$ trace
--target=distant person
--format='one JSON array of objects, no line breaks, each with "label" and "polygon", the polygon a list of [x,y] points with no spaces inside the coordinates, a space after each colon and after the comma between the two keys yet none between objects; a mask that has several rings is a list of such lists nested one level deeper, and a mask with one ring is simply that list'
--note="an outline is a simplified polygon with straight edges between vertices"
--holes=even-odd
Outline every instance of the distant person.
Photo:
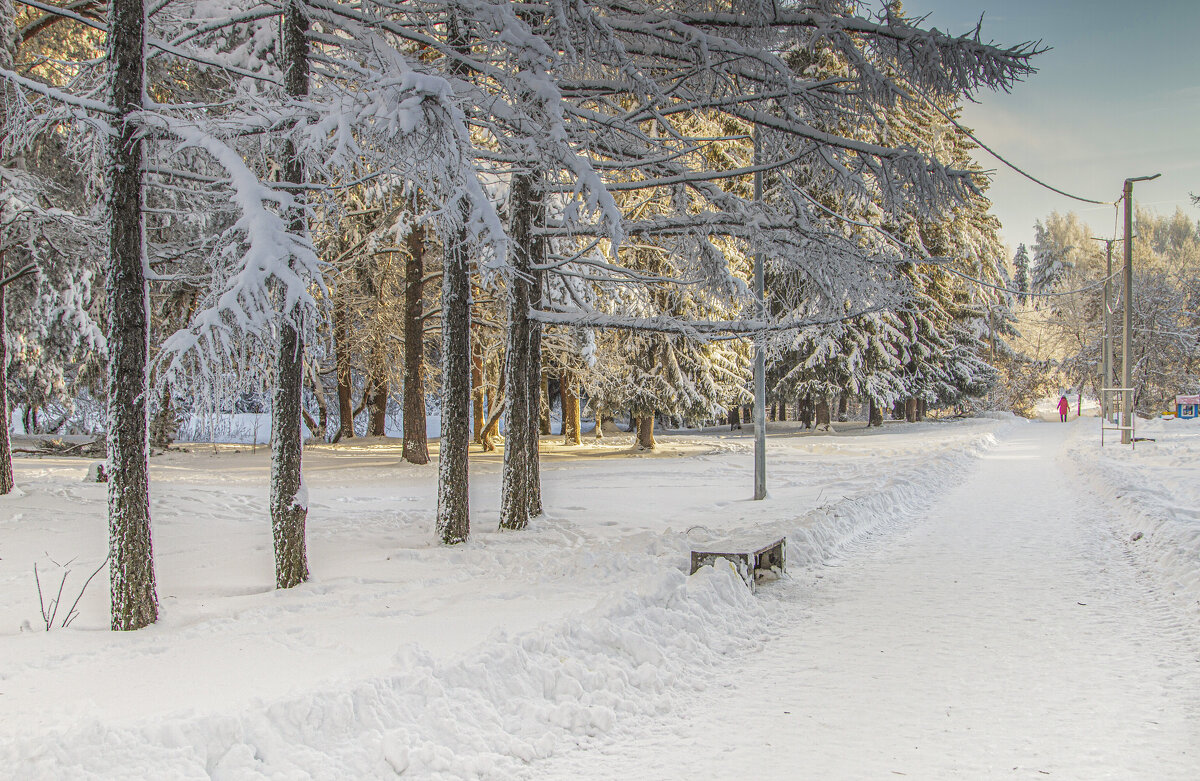
[{"label": "distant person", "polygon": [[1059,413],[1061,422],[1067,422],[1069,410],[1069,402],[1066,396],[1062,394],[1057,406]]}]

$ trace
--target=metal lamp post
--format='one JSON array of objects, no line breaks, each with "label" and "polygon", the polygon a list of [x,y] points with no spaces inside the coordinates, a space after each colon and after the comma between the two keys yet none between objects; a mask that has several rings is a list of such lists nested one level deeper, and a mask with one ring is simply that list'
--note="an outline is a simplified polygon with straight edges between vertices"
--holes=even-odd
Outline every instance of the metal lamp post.
[{"label": "metal lamp post", "polygon": [[[754,500],[761,500],[766,498],[766,455],[765,450],[766,416],[765,331],[760,330],[755,336],[754,381],[754,415],[755,457]],[[760,321],[765,325],[766,319],[764,260],[762,251],[754,254],[754,290]],[[759,204],[762,199],[762,170],[756,170],[754,174],[754,201]],[[760,154],[760,132],[756,127],[754,135],[754,165],[758,166]]]},{"label": "metal lamp post", "polygon": [[1160,174],[1149,176],[1129,178],[1125,179],[1123,192],[1124,206],[1124,290],[1125,294],[1124,311],[1124,323],[1122,343],[1122,402],[1121,406],[1122,420],[1122,444],[1133,444],[1132,423],[1133,406],[1131,344],[1132,322],[1132,287],[1133,283],[1132,268],[1133,202],[1133,181],[1147,181],[1158,178]]},{"label": "metal lamp post", "polygon": [[1113,243],[1124,240],[1120,238],[1111,238],[1093,237],[1093,240],[1101,241],[1106,244],[1106,272],[1104,288],[1102,354],[1102,372],[1101,413],[1105,420],[1111,420],[1112,411],[1107,390],[1113,388],[1113,341],[1112,328],[1113,324],[1112,283],[1113,272],[1112,267],[1112,247]]}]

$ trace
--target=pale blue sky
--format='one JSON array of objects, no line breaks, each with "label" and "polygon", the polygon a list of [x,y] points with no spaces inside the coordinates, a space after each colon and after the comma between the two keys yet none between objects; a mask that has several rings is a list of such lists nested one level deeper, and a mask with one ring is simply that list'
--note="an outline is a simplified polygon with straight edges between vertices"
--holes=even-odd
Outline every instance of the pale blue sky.
[{"label": "pale blue sky", "polygon": [[[982,93],[965,107],[964,121],[983,141],[1016,164],[1060,189],[1095,199],[1116,200],[1125,178],[1160,173],[1160,180],[1135,184],[1135,202],[1166,214],[1180,207],[1195,220],[1200,210],[1190,204],[1189,192],[1200,193],[1200,0],[933,0],[904,0],[904,10],[911,15],[930,14],[926,24],[957,35],[970,31],[983,13],[983,39],[1007,45],[1035,39],[1053,48],[1034,59],[1039,71],[1008,94]],[[1032,243],[1033,223],[1053,210],[1078,212],[1100,236],[1113,234],[1114,209],[1075,202],[1038,187],[980,150],[978,162],[996,172],[989,195],[1012,250],[1019,242]]]}]

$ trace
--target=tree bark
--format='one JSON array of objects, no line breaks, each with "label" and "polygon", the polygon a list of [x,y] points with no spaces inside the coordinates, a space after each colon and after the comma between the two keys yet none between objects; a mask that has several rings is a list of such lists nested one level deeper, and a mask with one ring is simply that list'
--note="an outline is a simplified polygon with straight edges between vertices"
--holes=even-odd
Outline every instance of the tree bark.
[{"label": "tree bark", "polygon": [[540,349],[540,331],[535,339],[535,328],[528,315],[535,299],[540,300],[540,284],[535,293],[535,278],[541,280],[531,269],[541,256],[542,242],[533,235],[533,225],[540,211],[541,192],[529,174],[516,174],[512,178],[510,226],[512,275],[508,283],[508,324],[505,365],[505,446],[502,481],[500,528],[514,530],[526,529],[529,519],[540,513],[540,491],[538,469],[540,362],[534,356]]},{"label": "tree bark", "polygon": [[[5,304],[6,287],[0,284],[0,496],[11,492],[15,486],[9,430],[10,426],[10,413],[7,389],[7,334]],[[4,40],[0,42],[0,65],[10,71],[13,67],[16,43],[12,35],[6,35]],[[4,16],[4,30],[12,32],[9,26],[14,22],[15,13],[11,3],[7,0],[0,1],[0,11]],[[6,277],[5,250],[0,247],[0,278]],[[0,120],[7,121],[8,117],[0,114]]]},{"label": "tree bark", "polygon": [[927,401],[924,399],[919,399],[917,404],[916,417],[918,422],[925,420],[927,409]]},{"label": "tree bark", "polygon": [[802,407],[800,417],[802,423],[806,429],[812,428],[814,416],[814,407],[811,396],[805,396],[802,401]]},{"label": "tree bark", "polygon": [[117,109],[113,134],[109,136],[107,181],[109,240],[106,281],[108,372],[107,438],[111,603],[111,629],[132,630],[147,626],[158,619],[150,522],[147,431],[148,355],[148,289],[144,268],[142,211],[143,207],[142,176],[143,143],[129,115],[142,109],[144,85],[145,14],[142,0],[112,0],[109,11],[108,60],[110,65],[112,105]]},{"label": "tree bark", "polygon": [[536,384],[539,390],[539,402],[537,406],[538,426],[541,435],[547,435],[551,434],[551,411],[549,403],[550,396],[549,391],[549,380],[548,376],[539,374],[539,376],[536,380]]},{"label": "tree bark", "polygon": [[730,430],[742,430],[741,411],[740,405],[729,408],[729,416]]},{"label": "tree bark", "polygon": [[881,427],[883,424],[883,410],[873,398],[869,401],[869,414],[868,427]]},{"label": "tree bark", "polygon": [[909,423],[913,423],[917,422],[917,398],[910,398],[906,400],[905,407],[905,420]]},{"label": "tree bark", "polygon": [[593,409],[595,421],[594,434],[594,438],[598,440],[604,438],[605,434],[603,430],[603,422],[606,412],[606,406],[602,399],[594,395],[591,398],[591,405]]},{"label": "tree bark", "polygon": [[412,464],[427,464],[429,460],[426,429],[427,425],[424,386],[424,321],[423,286],[425,239],[424,228],[414,227],[407,237],[408,257],[406,263],[404,337],[405,354],[404,359],[403,416],[403,458]]},{"label": "tree bark", "polygon": [[637,441],[639,449],[650,450],[656,449],[656,442],[654,436],[654,413],[636,416]]},{"label": "tree bark", "polygon": [[[548,390],[542,364],[542,325],[535,321],[530,322],[530,410],[539,410],[544,422],[544,428],[528,426],[526,444],[529,465],[528,486],[529,508],[530,517],[537,517],[543,514],[540,478],[540,434],[544,431],[549,434],[550,419]],[[530,257],[532,266],[531,275],[530,301],[532,306],[541,306],[543,302],[544,272],[535,268],[546,261],[546,247],[544,239],[535,239],[532,245],[533,253]],[[535,225],[544,222],[545,210],[543,196],[539,193],[536,199],[533,215]]]},{"label": "tree bark", "polygon": [[176,413],[173,405],[170,380],[163,380],[158,407],[150,423],[150,444],[164,450],[171,446],[177,431]]},{"label": "tree bark", "polygon": [[378,338],[372,348],[370,371],[366,383],[366,405],[368,412],[367,436],[386,437],[386,417],[389,395],[388,364],[382,338]]},{"label": "tree bark", "polygon": [[498,434],[500,418],[505,409],[506,399],[506,372],[503,358],[501,358],[499,367],[494,378],[495,393],[491,395],[491,405],[490,416],[483,429],[481,436],[481,444],[485,452],[492,452],[496,449],[494,440]]},{"label": "tree bark", "polygon": [[460,207],[459,218],[462,222],[444,249],[442,288],[442,414],[438,464],[439,468],[437,530],[440,541],[447,546],[467,541],[470,532],[468,451],[470,440],[470,399],[471,391],[470,342],[470,284],[468,254],[469,235],[465,226],[469,218],[469,208],[464,202]]},{"label": "tree bark", "polygon": [[[328,409],[323,384],[318,369],[311,363],[306,364],[308,377],[312,385],[314,397],[318,408],[318,417],[316,421],[308,424],[314,438],[319,441],[323,441],[327,438],[328,426]],[[305,414],[306,422],[311,418]]]},{"label": "tree bark", "polygon": [[483,346],[480,339],[476,336],[472,341],[471,369],[472,387],[472,441],[482,444],[483,438],[483,433],[488,417],[486,408],[487,404],[487,394],[484,373]]},{"label": "tree bark", "polygon": [[[9,430],[10,424],[10,413],[8,405],[7,382],[7,336],[5,302],[6,286],[0,286],[0,495],[5,495],[11,492],[15,486]],[[0,248],[0,278],[6,276],[5,261],[5,251]]]},{"label": "tree bark", "polygon": [[[291,588],[308,579],[306,539],[307,494],[302,481],[302,396],[305,347],[297,318],[297,309],[280,313],[280,340],[277,357],[276,385],[273,397],[272,422],[271,519],[273,533],[277,589]],[[307,31],[309,24],[303,0],[287,0],[282,21],[282,31],[285,91],[291,96],[307,95],[309,77]],[[298,185],[304,182],[303,164],[290,139],[283,149],[282,181]],[[289,231],[299,235],[307,234],[307,221],[302,208],[296,208],[290,216]]]},{"label": "tree bark", "polygon": [[848,419],[848,394],[843,391],[839,396],[837,416],[837,420],[840,422],[846,422]]},{"label": "tree bark", "polygon": [[565,444],[578,445],[582,444],[580,402],[576,384],[566,371],[560,374],[560,398],[563,414],[563,432]]},{"label": "tree bark", "polygon": [[815,407],[815,427],[828,430],[831,424],[830,405],[827,397],[823,396],[817,400]]},{"label": "tree bark", "polygon": [[350,346],[350,333],[349,315],[344,297],[335,289],[333,313],[335,358],[339,417],[339,428],[336,439],[349,439],[355,437],[352,391],[352,364]]}]

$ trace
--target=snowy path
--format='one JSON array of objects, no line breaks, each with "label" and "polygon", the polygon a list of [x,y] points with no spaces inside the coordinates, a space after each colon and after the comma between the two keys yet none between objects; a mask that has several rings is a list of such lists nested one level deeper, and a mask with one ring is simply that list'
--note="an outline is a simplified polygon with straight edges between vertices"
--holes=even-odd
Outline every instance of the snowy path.
[{"label": "snowy path", "polygon": [[833,566],[779,585],[769,597],[780,626],[778,638],[716,676],[708,690],[656,722],[620,724],[609,737],[528,768],[530,778],[730,778],[742,776],[768,779],[957,778],[1200,779],[1200,670],[1195,629],[1136,567],[1091,497],[1066,485],[1060,455],[1068,427],[1040,423],[1008,430],[998,446],[923,516],[905,528],[879,534]]}]

